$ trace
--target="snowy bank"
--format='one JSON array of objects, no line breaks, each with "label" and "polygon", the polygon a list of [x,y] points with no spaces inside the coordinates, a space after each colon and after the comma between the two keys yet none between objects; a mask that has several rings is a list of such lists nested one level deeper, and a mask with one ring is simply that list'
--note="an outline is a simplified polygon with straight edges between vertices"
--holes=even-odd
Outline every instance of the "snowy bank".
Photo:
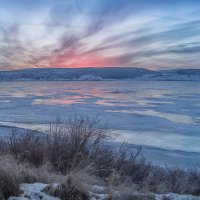
[{"label": "snowy bank", "polygon": [[59,198],[53,197],[52,197],[48,195],[41,191],[43,191],[48,185],[49,187],[49,184],[39,183],[27,184],[23,183],[25,184],[21,184],[20,189],[21,189],[23,193],[19,196],[21,197],[11,197],[7,200],[59,200]]},{"label": "snowy bank", "polygon": [[[49,184],[39,183],[35,183],[29,184],[23,183],[20,187],[23,193],[22,193],[20,197],[11,197],[7,200],[61,200],[58,198],[50,196],[43,192],[44,189],[49,186]],[[153,194],[133,192],[131,196],[139,200],[145,199],[146,200],[150,199],[161,200],[165,199],[170,200],[200,200],[200,196],[186,195],[182,195],[173,193],[165,194]],[[106,187],[95,185],[91,187],[91,191],[89,191],[90,197],[91,200],[106,200],[109,196],[109,194],[105,194],[107,190]]]}]

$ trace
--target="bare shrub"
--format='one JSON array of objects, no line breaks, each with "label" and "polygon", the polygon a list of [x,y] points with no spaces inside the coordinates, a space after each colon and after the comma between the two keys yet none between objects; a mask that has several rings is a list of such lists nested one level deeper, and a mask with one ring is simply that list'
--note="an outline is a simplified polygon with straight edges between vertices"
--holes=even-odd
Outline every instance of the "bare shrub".
[{"label": "bare shrub", "polygon": [[152,167],[150,171],[149,175],[144,181],[142,186],[142,190],[153,191],[151,192],[158,193],[164,193],[168,191],[167,185],[166,172],[163,168],[159,167]]},{"label": "bare shrub", "polygon": [[185,182],[185,193],[189,193],[199,196],[200,194],[200,173],[199,168],[195,168],[193,169],[189,171],[188,170],[186,174],[187,180]]},{"label": "bare shrub", "polygon": [[86,166],[90,163],[95,159],[93,155],[99,147],[102,142],[111,135],[111,134],[107,128],[106,124],[101,124],[97,118],[93,119],[88,117],[82,116],[76,116],[66,121],[57,120],[56,124],[51,124],[47,133],[48,158],[53,165],[61,171],[65,173],[69,170],[74,168],[78,165],[82,167]]},{"label": "bare shrub", "polygon": [[117,198],[120,199],[123,195],[125,198],[124,194],[126,194],[126,196],[130,196],[132,194],[137,191],[137,187],[128,177],[126,178],[123,177],[123,180],[121,174],[119,174],[116,172],[115,172],[107,179],[110,181],[107,181],[107,187],[108,199],[113,199]]},{"label": "bare shrub", "polygon": [[52,169],[52,167],[48,164],[47,163],[38,167],[35,167],[28,163],[24,163],[19,165],[20,167],[20,173],[22,177],[24,183],[31,183],[36,182],[49,183],[61,180],[63,177],[64,176],[59,173],[55,173]]},{"label": "bare shrub", "polygon": [[[140,146],[139,148],[138,148],[128,145],[124,142],[118,149],[114,149],[114,151],[112,147],[103,148],[99,150],[98,154],[103,156],[96,156],[98,159],[97,163],[98,169],[99,169],[103,172],[103,177],[108,177],[105,179],[111,180],[113,175],[113,174],[117,175],[119,180],[118,182],[123,182],[128,177],[133,183],[138,184],[142,182],[148,175],[150,167],[146,162],[142,155]],[[99,168],[102,167],[101,169]],[[101,175],[102,177],[102,172]]]},{"label": "bare shrub", "polygon": [[181,168],[176,167],[172,167],[172,168],[167,169],[166,176],[167,185],[169,190],[170,191],[174,193],[184,193],[185,189],[185,184],[187,177],[187,173],[183,172],[185,171],[180,169]]},{"label": "bare shrub", "polygon": [[95,184],[99,184],[99,178],[94,175],[94,169],[90,166],[88,166],[81,170],[77,170],[75,169],[71,170],[59,184],[55,186],[56,185],[51,185],[45,189],[45,192],[51,195],[58,197],[62,199],[75,200],[89,200],[90,198],[89,191],[91,186]]},{"label": "bare shrub", "polygon": [[125,143],[123,143],[119,149],[119,151],[116,157],[116,160],[114,168],[116,168],[120,173],[126,177],[130,177],[134,183],[138,184],[139,183],[143,181],[148,175],[150,166],[147,164],[141,153],[141,148],[134,148],[131,146],[129,146]]},{"label": "bare shrub", "polygon": [[0,155],[0,196],[5,198],[6,200],[9,196],[13,195],[16,196],[20,194],[20,190],[19,188],[20,184],[26,182],[26,183],[39,182],[44,182],[48,183],[54,180],[54,181],[59,179],[60,177],[51,171],[47,165],[41,166],[38,168],[36,168],[26,163],[19,163],[13,156],[4,154],[6,155]]},{"label": "bare shrub", "polygon": [[155,199],[154,195],[148,192],[149,191],[142,192],[144,191],[140,191],[140,186],[135,182],[133,180],[131,176],[125,176],[120,173],[115,171],[108,179],[109,180],[107,183],[107,191],[108,195],[106,199],[109,200],[130,200],[134,199],[135,200],[153,200]]},{"label": "bare shrub", "polygon": [[74,117],[66,121],[64,121],[58,118],[57,121],[49,126],[45,133],[41,133],[37,131],[27,131],[27,133],[20,133],[15,130],[13,130],[8,139],[7,151],[14,155],[20,162],[27,161],[38,167],[39,166],[47,162],[51,163],[55,170],[62,172],[64,174],[71,170],[78,167],[81,168],[91,164],[95,165],[98,174],[103,177],[109,176],[114,170],[120,172],[122,176],[130,176],[136,182],[141,182],[148,173],[148,166],[146,165],[144,160],[141,156],[141,149],[130,148],[127,144],[123,143],[118,150],[113,148],[106,140],[112,136],[112,134],[107,127],[107,124],[102,124],[98,118],[92,118],[85,116],[79,116],[75,115]]},{"label": "bare shrub", "polygon": [[[118,148],[113,146],[106,140],[113,136],[106,124],[102,124],[97,118],[91,118],[84,116],[75,116],[67,121],[62,120],[58,118],[56,122],[50,125],[46,132],[42,133],[38,131],[27,131],[27,133],[19,132],[17,129],[13,130],[8,139],[0,139],[0,152],[2,155],[11,154],[14,161],[8,169],[2,167],[1,171],[9,170],[6,174],[7,179],[1,175],[7,185],[11,181],[12,188],[16,188],[12,193],[19,193],[18,186],[20,182],[35,182],[33,181],[50,182],[53,180],[57,180],[60,189],[57,189],[53,192],[58,196],[68,196],[72,191],[73,195],[68,198],[78,198],[83,195],[87,196],[88,186],[82,185],[90,185],[91,180],[88,178],[84,181],[79,178],[95,176],[96,181],[98,176],[108,186],[110,195],[116,190],[123,194],[124,190],[128,195],[129,191],[162,193],[173,192],[178,193],[193,194],[197,195],[200,194],[200,172],[197,170],[190,171],[174,167],[168,168],[154,167],[148,164],[142,155],[141,148],[136,148],[125,143]],[[12,192],[8,189],[4,190],[5,186],[2,182],[0,187],[5,197]],[[94,169],[86,173],[83,170],[90,168]]]},{"label": "bare shrub", "polygon": [[182,169],[179,167],[173,166],[171,167],[162,168],[160,167],[152,167],[149,175],[143,183],[142,187],[149,191],[156,193],[166,193],[171,192],[175,193],[188,194],[199,195],[200,189],[199,191],[200,185],[200,173],[198,169],[190,170],[192,169]]},{"label": "bare shrub", "polygon": [[1,156],[0,159],[0,196],[6,199],[11,195],[16,195],[20,194],[20,192],[19,185],[21,181],[21,177],[19,171],[18,166],[12,157],[8,156]]},{"label": "bare shrub", "polygon": [[31,163],[35,166],[38,166],[43,164],[46,162],[45,157],[45,136],[44,134],[37,131],[28,130],[24,133],[19,133],[21,132],[16,131],[16,129],[13,129],[8,138],[8,152],[9,152],[16,157],[15,158],[19,160],[20,161],[27,161]]},{"label": "bare shrub", "polygon": [[108,145],[103,145],[99,147],[93,155],[96,159],[94,159],[97,168],[100,176],[105,177],[109,177],[113,175],[113,173],[120,175],[120,179],[124,179],[127,177],[131,178],[134,183],[137,183],[142,181],[148,174],[149,169],[149,165],[144,161],[146,160],[142,157],[141,148],[137,148],[132,146],[130,146],[125,143],[124,143],[118,148],[113,149],[113,147]]}]

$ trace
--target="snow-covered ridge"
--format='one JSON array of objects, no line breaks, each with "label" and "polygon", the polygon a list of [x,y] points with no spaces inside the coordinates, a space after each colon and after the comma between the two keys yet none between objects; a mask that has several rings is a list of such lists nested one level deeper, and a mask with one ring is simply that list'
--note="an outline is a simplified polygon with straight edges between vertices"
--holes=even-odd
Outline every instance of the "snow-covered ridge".
[{"label": "snow-covered ridge", "polygon": [[73,80],[77,80],[81,81],[85,80],[90,81],[113,80],[135,79],[136,80],[181,80],[200,81],[200,69],[185,69],[167,70],[155,71],[142,68],[120,67],[122,68],[112,67],[107,68],[64,68],[66,69],[58,68],[39,68],[27,69],[11,71],[0,71],[0,81],[50,81]]}]

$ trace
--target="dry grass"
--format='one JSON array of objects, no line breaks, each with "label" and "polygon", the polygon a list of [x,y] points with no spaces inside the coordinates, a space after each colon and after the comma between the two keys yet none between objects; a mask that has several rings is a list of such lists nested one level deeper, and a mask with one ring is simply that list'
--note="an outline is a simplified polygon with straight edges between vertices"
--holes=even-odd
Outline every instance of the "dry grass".
[{"label": "dry grass", "polygon": [[21,163],[17,160],[11,155],[1,155],[0,158],[0,197],[3,198],[7,199],[8,197],[12,195],[16,196],[20,194],[20,192],[21,192],[19,188],[20,184],[26,182],[26,183],[39,182],[49,183],[54,180],[58,180],[58,175],[51,171],[47,165],[44,165],[37,168],[27,163]]},{"label": "dry grass", "polygon": [[[100,120],[81,116],[77,116],[67,121],[59,119],[53,124],[51,124],[45,134],[34,131],[28,131],[24,134],[20,133],[16,130],[13,130],[9,138],[4,138],[0,140],[0,151],[2,155],[0,158],[0,193],[6,198],[10,195],[16,195],[20,193],[19,184],[23,182],[52,182],[53,180],[59,183],[57,188],[50,187],[48,192],[64,199],[88,199],[88,193],[89,187],[93,184],[100,184],[102,181],[107,187],[111,199],[136,199],[133,193],[143,192],[164,193],[168,192],[183,193],[198,195],[200,194],[200,173],[198,170],[188,171],[178,168],[165,168],[153,167],[146,162],[142,155],[140,148],[133,148],[124,143],[117,149],[115,149],[105,141],[112,136],[106,124],[101,124]],[[152,195],[140,197],[142,199],[153,199]],[[118,191],[117,197],[115,191]]]},{"label": "dry grass", "polygon": [[128,193],[126,193],[121,193],[120,195],[116,195],[108,197],[107,200],[155,200],[155,196],[151,194],[134,193],[126,194]]},{"label": "dry grass", "polygon": [[153,167],[150,171],[149,176],[146,178],[141,187],[146,189],[146,191],[150,191],[156,193],[170,193],[168,192],[183,194],[188,194],[199,195],[200,193],[200,189],[199,191],[200,185],[200,171],[197,169],[192,169],[194,170],[188,169],[189,170],[182,169],[178,167],[162,168],[157,167]]},{"label": "dry grass", "polygon": [[90,198],[88,190],[89,191],[91,187],[91,186],[95,184],[99,184],[100,182],[99,178],[94,175],[94,169],[90,166],[85,167],[87,168],[76,170],[70,171],[65,177],[65,178],[60,181],[58,185],[51,185],[44,191],[53,196],[54,196],[58,197],[62,199],[75,200],[89,200]]},{"label": "dry grass", "polygon": [[10,195],[18,195],[20,192],[19,185],[21,182],[21,178],[17,164],[12,157],[8,156],[1,156],[0,159],[0,195],[3,199],[3,196],[6,200]]},{"label": "dry grass", "polygon": [[115,170],[125,177],[127,176],[131,177],[134,182],[141,182],[148,174],[148,169],[149,167],[145,162],[141,155],[141,149],[130,148],[124,142],[118,150],[114,150],[112,146],[105,143],[108,138],[112,137],[112,133],[108,129],[106,124],[101,124],[99,120],[81,116],[77,116],[67,121],[63,121],[59,119],[53,124],[50,125],[48,130],[46,130],[46,134],[33,131],[27,131],[27,133],[20,133],[15,130],[11,133],[7,141],[3,143],[7,143],[4,147],[4,152],[11,153],[14,157],[22,162],[27,161],[37,167],[47,162],[49,162],[54,168],[56,170],[64,174],[78,167],[83,168],[89,165],[94,165],[99,176],[104,177],[108,177]]}]

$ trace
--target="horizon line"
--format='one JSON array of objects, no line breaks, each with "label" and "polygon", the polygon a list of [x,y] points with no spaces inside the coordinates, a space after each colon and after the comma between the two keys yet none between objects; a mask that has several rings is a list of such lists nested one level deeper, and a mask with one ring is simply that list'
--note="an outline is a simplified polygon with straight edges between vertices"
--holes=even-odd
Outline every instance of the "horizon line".
[{"label": "horizon line", "polygon": [[124,67],[112,66],[106,67],[107,66],[103,67],[37,67],[39,68],[35,67],[25,68],[18,69],[4,70],[0,69],[0,72],[7,72],[18,71],[27,70],[31,70],[36,69],[34,70],[45,69],[56,69],[60,70],[63,69],[61,70],[68,69],[98,69],[119,68],[123,69],[127,68],[132,69],[130,68],[135,69],[143,69],[151,71],[164,71],[171,70],[169,71],[174,70],[200,70],[199,68],[190,68],[182,67],[166,69],[151,69],[143,67]]}]

